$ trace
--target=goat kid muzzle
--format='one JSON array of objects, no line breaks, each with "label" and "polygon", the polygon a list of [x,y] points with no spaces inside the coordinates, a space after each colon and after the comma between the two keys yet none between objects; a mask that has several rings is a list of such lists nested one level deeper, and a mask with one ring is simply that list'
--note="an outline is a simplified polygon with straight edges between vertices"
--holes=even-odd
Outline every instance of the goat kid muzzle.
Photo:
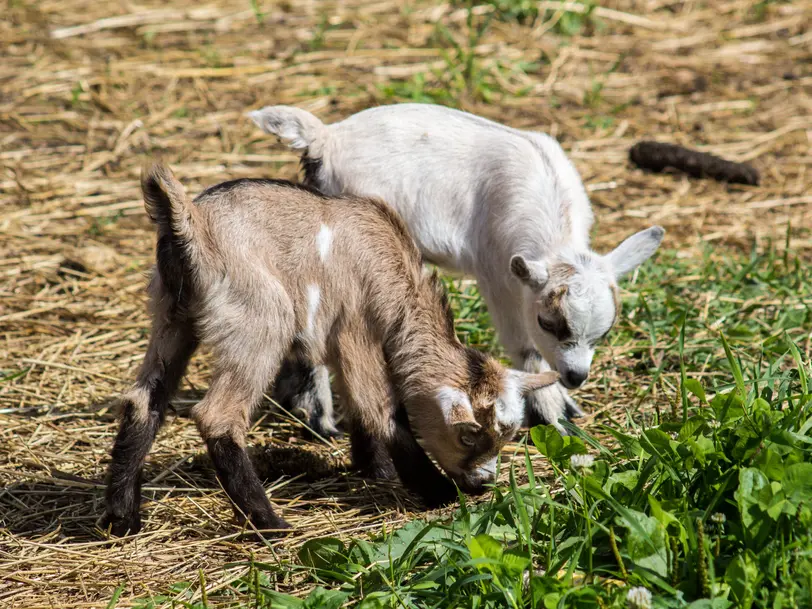
[{"label": "goat kid muzzle", "polygon": [[451,476],[460,489],[467,494],[476,495],[483,494],[487,490],[486,485],[495,482],[498,473],[496,459],[492,460],[471,471],[465,471]]}]

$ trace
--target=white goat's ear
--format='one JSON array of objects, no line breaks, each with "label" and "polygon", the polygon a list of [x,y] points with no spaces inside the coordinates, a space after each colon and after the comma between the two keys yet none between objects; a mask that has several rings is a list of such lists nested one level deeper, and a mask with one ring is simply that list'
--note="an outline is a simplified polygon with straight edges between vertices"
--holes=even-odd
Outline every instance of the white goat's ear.
[{"label": "white goat's ear", "polygon": [[519,391],[523,396],[533,391],[555,384],[560,378],[558,372],[552,371],[548,371],[537,373],[529,373],[515,370],[511,370],[514,375],[518,383]]},{"label": "white goat's ear", "polygon": [[438,390],[436,396],[445,420],[446,424],[450,426],[463,426],[470,425],[479,427],[474,415],[472,406],[469,397],[462,391],[453,387],[444,386]]},{"label": "white goat's ear", "polygon": [[653,226],[629,237],[605,257],[613,269],[616,279],[634,270],[654,254],[659,246],[665,234],[665,230],[659,226]]},{"label": "white goat's ear", "polygon": [[523,283],[535,291],[541,291],[549,278],[549,273],[547,269],[547,265],[541,261],[528,261],[521,254],[516,254],[510,258],[510,272]]}]

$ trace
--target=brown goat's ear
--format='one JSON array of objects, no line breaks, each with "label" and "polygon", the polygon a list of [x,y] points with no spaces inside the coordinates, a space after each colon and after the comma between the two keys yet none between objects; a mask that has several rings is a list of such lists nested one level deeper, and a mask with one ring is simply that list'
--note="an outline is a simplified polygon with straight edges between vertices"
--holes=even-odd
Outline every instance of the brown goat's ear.
[{"label": "brown goat's ear", "polygon": [[451,387],[445,386],[438,390],[436,396],[447,425],[452,426],[467,424],[478,425],[474,416],[473,409],[469,398],[463,391]]},{"label": "brown goat's ear", "polygon": [[521,373],[520,384],[520,390],[522,394],[526,394],[538,389],[540,389],[554,384],[559,380],[560,376],[557,372],[551,371],[544,371],[546,372],[534,373]]}]

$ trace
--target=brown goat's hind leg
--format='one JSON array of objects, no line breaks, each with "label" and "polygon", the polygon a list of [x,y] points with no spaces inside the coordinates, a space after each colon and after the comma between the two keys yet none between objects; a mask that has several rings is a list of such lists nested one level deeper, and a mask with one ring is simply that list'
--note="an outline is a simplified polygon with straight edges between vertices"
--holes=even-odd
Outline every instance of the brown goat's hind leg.
[{"label": "brown goat's hind leg", "polygon": [[420,496],[427,507],[431,509],[452,503],[457,497],[456,486],[434,464],[416,440],[409,425],[405,410],[401,407],[397,413],[392,435],[389,439],[387,447],[391,456],[392,461],[404,487]]},{"label": "brown goat's hind leg", "polygon": [[143,464],[158,431],[164,420],[169,400],[178,387],[189,360],[197,345],[191,321],[175,321],[171,315],[159,312],[155,317],[148,349],[133,389],[123,398],[123,411],[120,426],[112,451],[112,459],[109,467],[106,498],[106,513],[103,523],[104,528],[110,527],[112,535],[120,536],[137,533],[140,529],[141,472]]},{"label": "brown goat's hind leg", "polygon": [[281,530],[290,528],[289,524],[275,513],[265,493],[264,488],[255,471],[243,446],[229,435],[207,438],[207,446],[218,477],[224,489],[234,504],[236,518],[242,523],[246,516],[258,530]]},{"label": "brown goat's hind leg", "polygon": [[247,517],[258,530],[278,530],[291,528],[289,524],[276,514],[267,497],[264,488],[251,463],[244,446],[252,408],[262,394],[261,380],[255,387],[246,387],[246,378],[235,378],[232,374],[215,374],[210,389],[204,399],[193,408],[193,416],[205,441],[219,480],[234,506],[237,519],[241,522]]}]

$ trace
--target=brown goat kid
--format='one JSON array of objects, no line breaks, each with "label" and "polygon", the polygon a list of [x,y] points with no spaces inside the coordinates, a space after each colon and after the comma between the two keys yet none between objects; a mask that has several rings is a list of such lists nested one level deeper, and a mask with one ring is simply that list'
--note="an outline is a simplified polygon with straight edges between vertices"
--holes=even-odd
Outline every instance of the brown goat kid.
[{"label": "brown goat kid", "polygon": [[147,353],[133,389],[125,396],[121,426],[113,447],[108,486],[106,520],[116,536],[140,530],[140,470],[187,364],[199,343],[211,345],[215,362],[210,390],[191,411],[220,479],[240,519],[247,516],[258,530],[289,528],[286,522],[276,515],[244,449],[251,413],[287,355],[334,369],[350,432],[353,462],[369,476],[387,478],[398,474],[405,486],[420,494],[429,506],[454,500],[456,490],[427,457],[423,447],[464,491],[478,492],[496,476],[496,455],[523,421],[523,394],[556,382],[556,373],[532,374],[504,369],[497,361],[457,341],[445,294],[436,276],[423,276],[419,253],[398,217],[382,202],[355,198],[329,198],[300,186],[273,180],[238,180],[213,186],[192,201],[168,168],[157,163],[142,172],[142,188],[147,212],[157,225],[157,265],[149,287],[153,325]]}]

